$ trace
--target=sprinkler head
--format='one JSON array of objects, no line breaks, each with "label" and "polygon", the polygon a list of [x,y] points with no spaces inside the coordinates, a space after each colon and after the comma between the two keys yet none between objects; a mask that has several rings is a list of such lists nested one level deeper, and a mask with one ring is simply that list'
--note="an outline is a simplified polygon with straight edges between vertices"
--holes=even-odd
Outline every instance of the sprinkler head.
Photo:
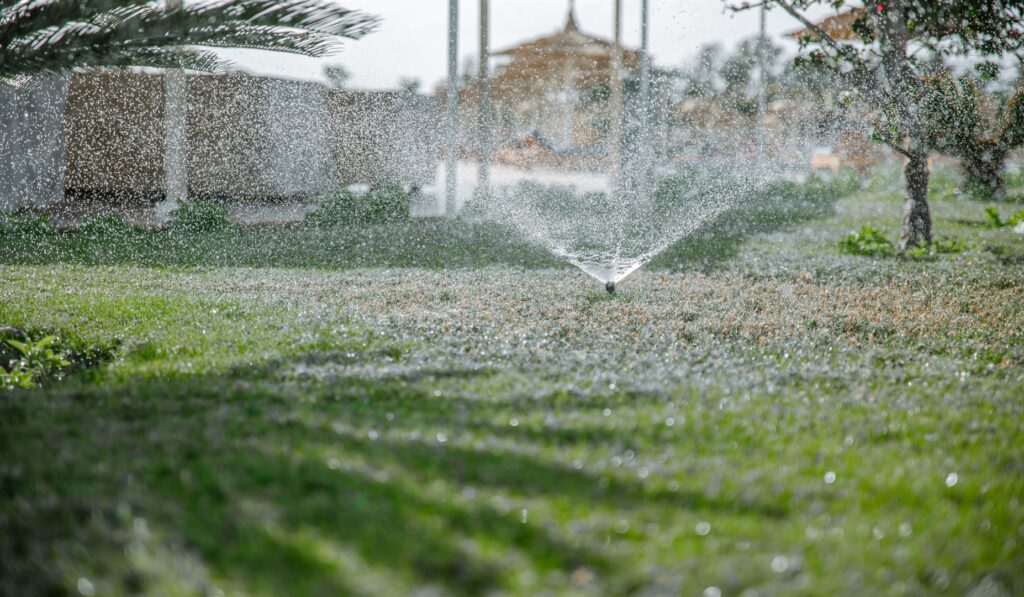
[{"label": "sprinkler head", "polygon": [[614,281],[608,281],[605,286],[606,289],[608,293],[613,294],[614,294],[616,290],[616,286]]}]

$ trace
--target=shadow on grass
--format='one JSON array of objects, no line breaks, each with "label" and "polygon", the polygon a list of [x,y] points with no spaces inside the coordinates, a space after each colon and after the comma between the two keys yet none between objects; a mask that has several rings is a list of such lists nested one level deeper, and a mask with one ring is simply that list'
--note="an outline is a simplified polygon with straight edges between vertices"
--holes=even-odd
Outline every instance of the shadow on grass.
[{"label": "shadow on grass", "polygon": [[[210,576],[247,592],[296,595],[374,593],[433,585],[448,593],[475,594],[517,587],[516,575],[528,569],[567,586],[591,573],[604,591],[620,594],[639,588],[642,573],[616,557],[606,541],[641,540],[613,532],[613,522],[628,511],[657,520],[684,512],[726,511],[743,516],[780,518],[786,514],[766,502],[743,503],[734,496],[705,497],[701,487],[682,486],[675,492],[622,473],[576,467],[561,448],[576,443],[589,446],[591,436],[513,434],[481,423],[500,403],[430,397],[409,378],[338,380],[330,385],[269,381],[256,372],[249,376],[217,375],[176,380],[138,380],[117,387],[75,384],[10,395],[0,402],[0,499],[0,594],[28,595],[67,592],[68,579],[87,572],[109,592],[145,592],[173,570],[170,563],[142,566],[130,557],[132,521],[144,518],[162,544],[197,559]],[[177,582],[195,591],[203,579],[178,578]],[[569,526],[554,524],[553,519],[577,521]],[[488,374],[482,371],[459,373],[467,377]]]}]

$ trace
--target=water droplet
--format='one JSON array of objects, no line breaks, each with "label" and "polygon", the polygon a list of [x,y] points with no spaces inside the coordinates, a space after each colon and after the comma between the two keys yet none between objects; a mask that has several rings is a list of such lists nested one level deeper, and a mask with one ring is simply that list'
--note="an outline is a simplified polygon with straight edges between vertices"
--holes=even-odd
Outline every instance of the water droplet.
[{"label": "water droplet", "polygon": [[833,484],[836,480],[836,473],[833,471],[827,471],[824,476],[824,480],[825,484]]},{"label": "water droplet", "polygon": [[620,519],[615,523],[614,528],[615,532],[620,534],[624,534],[629,531],[630,525],[626,520]]},{"label": "water droplet", "polygon": [[781,555],[777,555],[772,559],[771,564],[771,568],[774,572],[779,573],[785,572],[789,567],[789,561],[787,557]]},{"label": "water droplet", "polygon": [[84,577],[79,577],[77,581],[77,589],[80,594],[84,596],[89,597],[95,595],[96,593],[94,585],[92,584],[90,580]]},{"label": "water droplet", "polygon": [[911,535],[912,531],[912,526],[908,523],[905,522],[899,525],[899,535],[902,537],[906,537]]},{"label": "water droplet", "polygon": [[959,479],[957,472],[952,472],[947,475],[945,479],[945,483],[946,487],[951,488],[957,484]]},{"label": "water droplet", "polygon": [[708,586],[703,592],[703,597],[721,597],[722,593],[718,587],[712,586]]},{"label": "water droplet", "polygon": [[519,423],[519,421],[517,418],[514,418],[510,419],[509,424],[512,427],[518,427]]},{"label": "water droplet", "polygon": [[436,435],[436,439],[438,443],[446,443],[448,439],[445,433],[437,433]]},{"label": "water droplet", "polygon": [[665,424],[670,427],[674,426],[675,422],[675,421],[674,417],[667,417],[665,420]]},{"label": "water droplet", "polygon": [[695,528],[695,532],[700,536],[705,536],[709,534],[711,529],[710,523],[706,521],[701,521],[696,524]]}]

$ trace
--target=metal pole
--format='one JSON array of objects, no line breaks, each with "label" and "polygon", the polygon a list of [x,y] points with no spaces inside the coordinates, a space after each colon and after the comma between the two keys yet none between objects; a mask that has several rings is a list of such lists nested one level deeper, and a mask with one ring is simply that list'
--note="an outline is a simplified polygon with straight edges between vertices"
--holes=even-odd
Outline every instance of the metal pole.
[{"label": "metal pole", "polygon": [[645,126],[649,120],[647,118],[650,107],[650,71],[649,48],[649,0],[641,0],[641,46],[640,83],[641,106],[642,112],[641,117],[641,121]]},{"label": "metal pole", "polygon": [[641,161],[640,167],[644,173],[641,179],[646,186],[654,157],[651,147],[651,140],[650,129],[652,118],[650,70],[651,66],[649,52],[649,0],[641,0],[641,43],[639,124],[638,145],[637,150]]},{"label": "metal pole", "polygon": [[478,192],[487,192],[489,184],[490,148],[491,141],[490,128],[491,111],[489,69],[490,50],[489,45],[490,11],[490,0],[480,0],[479,49],[480,53],[478,79],[478,123],[479,131],[478,150],[479,154],[478,177]]},{"label": "metal pole", "polygon": [[455,206],[457,186],[458,146],[459,133],[457,73],[458,43],[458,0],[449,0],[448,45],[447,120],[447,132],[445,176],[445,194],[443,210],[445,215],[452,215]]},{"label": "metal pole", "polygon": [[[177,207],[178,201],[187,199],[188,193],[187,162],[187,93],[185,72],[179,68],[166,69],[164,77],[164,200],[157,205],[155,212],[157,223],[165,223],[169,218],[169,214]],[[183,0],[166,0],[166,10],[179,10],[183,8]]]},{"label": "metal pole", "polygon": [[757,156],[759,160],[764,157],[765,147],[765,121],[767,98],[767,74],[766,45],[767,41],[766,24],[766,4],[762,3],[760,17],[760,32],[758,40],[757,53],[759,75],[758,94],[757,127]]},{"label": "metal pole", "polygon": [[611,59],[610,88],[610,116],[609,155],[611,162],[612,183],[613,191],[617,189],[619,181],[621,164],[623,97],[622,79],[621,75],[622,61],[621,40],[622,36],[622,0],[614,0],[614,35]]}]

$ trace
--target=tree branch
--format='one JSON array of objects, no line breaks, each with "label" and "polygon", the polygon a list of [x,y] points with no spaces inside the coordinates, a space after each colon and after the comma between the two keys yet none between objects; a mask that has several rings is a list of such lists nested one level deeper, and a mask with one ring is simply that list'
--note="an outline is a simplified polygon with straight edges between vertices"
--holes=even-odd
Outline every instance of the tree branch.
[{"label": "tree branch", "polygon": [[878,101],[883,101],[887,98],[876,89],[871,83],[874,78],[868,64],[861,58],[853,54],[850,48],[844,46],[835,40],[820,27],[808,18],[790,2],[783,0],[763,0],[763,3],[773,3],[777,5],[815,34],[821,45],[831,48],[835,53],[833,59],[846,61],[852,65],[855,72],[854,76],[840,75],[852,85],[868,96]]},{"label": "tree branch", "polygon": [[890,140],[884,140],[883,143],[898,153],[908,158],[912,157],[909,151],[900,145]]}]

